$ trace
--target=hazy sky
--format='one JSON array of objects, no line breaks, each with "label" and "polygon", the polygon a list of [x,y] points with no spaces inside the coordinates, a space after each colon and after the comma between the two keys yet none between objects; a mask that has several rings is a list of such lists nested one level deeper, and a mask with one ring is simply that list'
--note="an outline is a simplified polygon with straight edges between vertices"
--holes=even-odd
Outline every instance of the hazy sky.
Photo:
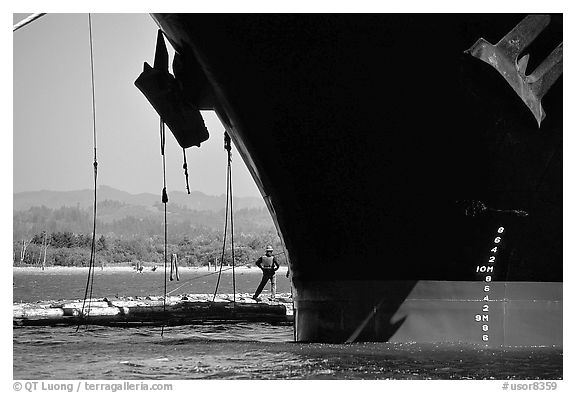
[{"label": "hazy sky", "polygon": [[[48,14],[13,33],[13,192],[40,190],[68,190],[89,189],[93,188],[93,147],[89,31],[87,14]],[[101,14],[92,14],[92,28],[94,59],[98,172],[98,183],[133,193],[145,192],[160,193],[163,186],[159,136],[159,118],[155,111],[133,83],[142,70],[143,62],[153,63],[157,26],[148,14]],[[223,128],[213,112],[202,112],[211,137],[199,147],[186,149],[191,189],[214,195],[225,194],[226,168],[226,154],[223,148]],[[182,168],[183,158],[182,151],[167,127],[166,155],[168,191],[178,190],[185,191],[185,181]],[[234,196],[260,196],[259,192],[238,153],[233,154]],[[13,23],[17,22],[29,14],[14,14]]]}]

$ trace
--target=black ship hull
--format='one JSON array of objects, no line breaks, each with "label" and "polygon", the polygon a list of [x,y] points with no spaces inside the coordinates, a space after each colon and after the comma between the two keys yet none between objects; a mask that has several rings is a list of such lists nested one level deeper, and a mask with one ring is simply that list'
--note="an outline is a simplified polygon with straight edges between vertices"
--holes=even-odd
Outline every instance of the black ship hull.
[{"label": "black ship hull", "polygon": [[[179,55],[173,69],[187,99],[200,109],[215,109],[256,181],[274,219],[289,256],[294,291],[296,340],[333,342],[354,341],[466,342],[493,345],[562,345],[562,86],[561,78],[543,98],[547,116],[540,126],[524,103],[491,66],[464,52],[480,37],[495,43],[524,17],[515,15],[230,15],[156,14],[152,15]],[[562,40],[562,16],[554,15],[548,28],[529,50],[536,65]]]}]

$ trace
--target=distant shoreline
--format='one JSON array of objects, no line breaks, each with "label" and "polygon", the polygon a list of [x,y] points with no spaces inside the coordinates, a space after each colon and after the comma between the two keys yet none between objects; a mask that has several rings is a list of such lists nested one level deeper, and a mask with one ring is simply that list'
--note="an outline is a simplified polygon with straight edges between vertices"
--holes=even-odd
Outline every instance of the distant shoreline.
[{"label": "distant shoreline", "polygon": [[[26,266],[28,267],[13,267],[13,274],[31,273],[40,274],[87,274],[88,271],[88,267],[47,266],[43,271],[41,267]],[[106,266],[102,270],[98,265],[95,269],[95,273],[110,273],[131,272],[135,274],[138,274],[133,266]],[[199,267],[179,267],[179,272],[196,272],[200,273],[209,272],[215,272],[213,267],[209,270],[207,266]],[[259,273],[261,272],[259,268],[255,266],[250,267],[246,266],[240,266],[233,269],[237,272],[246,273]],[[163,266],[158,265],[156,271],[151,271],[151,266],[145,266],[142,274],[156,274],[164,272]],[[224,266],[221,271],[226,274],[231,274],[232,270],[231,266]],[[277,274],[286,273],[287,267],[285,266],[281,266]],[[215,271],[220,271],[219,268]]]}]

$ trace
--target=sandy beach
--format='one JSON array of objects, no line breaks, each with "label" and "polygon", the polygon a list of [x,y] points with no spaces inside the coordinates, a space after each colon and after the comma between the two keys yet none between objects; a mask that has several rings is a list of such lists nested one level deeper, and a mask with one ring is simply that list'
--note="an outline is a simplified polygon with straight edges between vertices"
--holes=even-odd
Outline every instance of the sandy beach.
[{"label": "sandy beach", "polygon": [[[53,266],[47,266],[43,271],[41,267],[13,267],[13,274],[25,273],[28,274],[56,274],[60,275],[65,274],[88,274],[88,267],[75,267]],[[99,273],[107,273],[112,274],[122,272],[133,272],[137,274],[135,267],[123,265],[121,266],[106,266],[102,269],[101,267],[97,266],[95,271]],[[220,270],[215,270],[213,266],[209,270],[207,266],[201,267],[182,267],[178,267],[180,273],[188,272],[197,273],[212,272]],[[259,268],[255,266],[241,266],[234,269],[237,274],[255,273],[260,274],[261,272]],[[158,265],[156,271],[152,271],[152,266],[145,266],[142,274],[162,274],[164,271],[163,266]],[[223,274],[232,274],[232,266],[225,266],[221,269]],[[278,270],[277,274],[285,274],[287,269],[285,265]],[[170,266],[167,267],[169,272]]]}]

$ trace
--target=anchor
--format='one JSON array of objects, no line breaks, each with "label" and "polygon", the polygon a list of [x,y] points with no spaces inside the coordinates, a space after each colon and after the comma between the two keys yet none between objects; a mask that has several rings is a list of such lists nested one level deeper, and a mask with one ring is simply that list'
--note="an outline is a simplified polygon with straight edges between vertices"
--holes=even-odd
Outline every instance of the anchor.
[{"label": "anchor", "polygon": [[529,75],[525,74],[529,58],[529,53],[518,60],[518,57],[548,25],[551,17],[547,15],[530,15],[525,18],[495,45],[491,44],[482,38],[478,39],[474,45],[464,52],[488,63],[500,73],[528,107],[536,119],[539,127],[546,116],[541,104],[541,100],[562,73],[563,53],[563,43],[559,44],[539,66]]}]

